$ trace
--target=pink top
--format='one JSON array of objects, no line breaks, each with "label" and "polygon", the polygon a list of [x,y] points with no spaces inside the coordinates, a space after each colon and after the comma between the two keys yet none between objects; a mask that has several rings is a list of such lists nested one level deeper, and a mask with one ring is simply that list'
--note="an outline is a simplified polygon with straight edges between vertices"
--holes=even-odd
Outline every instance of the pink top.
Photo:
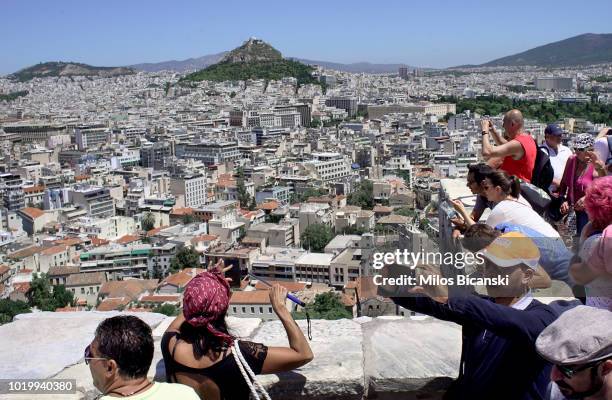
[{"label": "pink top", "polygon": [[578,200],[583,197],[584,197],[586,190],[594,180],[593,176],[594,170],[593,164],[589,163],[584,173],[579,176],[576,175],[577,161],[576,155],[572,155],[568,160],[563,175],[560,188],[560,194],[564,196],[566,189],[567,191],[569,203],[573,205]]}]

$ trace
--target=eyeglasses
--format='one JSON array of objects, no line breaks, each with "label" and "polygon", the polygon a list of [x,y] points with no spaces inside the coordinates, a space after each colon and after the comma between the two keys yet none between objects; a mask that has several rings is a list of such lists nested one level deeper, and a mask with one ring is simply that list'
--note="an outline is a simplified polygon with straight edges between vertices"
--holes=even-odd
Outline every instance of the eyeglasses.
[{"label": "eyeglasses", "polygon": [[556,365],[557,369],[562,373],[562,375],[569,379],[570,379],[579,372],[592,368],[596,367],[603,361],[599,361],[595,363],[586,364],[581,366],[573,367],[568,366]]},{"label": "eyeglasses", "polygon": [[108,358],[100,357],[92,357],[91,346],[91,344],[85,348],[84,355],[85,364],[88,365],[89,365],[89,360],[109,360]]},{"label": "eyeglasses", "polygon": [[577,152],[588,152],[593,151],[593,150],[592,146],[591,148],[575,148],[573,149]]}]

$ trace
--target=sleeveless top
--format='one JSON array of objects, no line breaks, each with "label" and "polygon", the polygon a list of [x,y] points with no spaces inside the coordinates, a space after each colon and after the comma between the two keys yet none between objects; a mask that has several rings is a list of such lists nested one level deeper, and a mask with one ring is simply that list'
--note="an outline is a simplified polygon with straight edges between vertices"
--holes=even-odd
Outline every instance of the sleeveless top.
[{"label": "sleeveless top", "polygon": [[500,169],[504,171],[509,175],[513,175],[526,182],[531,182],[532,174],[535,165],[535,161],[537,153],[537,147],[533,138],[528,133],[520,133],[513,139],[519,142],[523,148],[524,154],[522,158],[516,161],[512,156],[506,156],[504,159]]},{"label": "sleeveless top", "polygon": [[[180,332],[165,332],[161,341],[161,348],[165,366],[166,376],[167,382],[177,382],[175,374],[179,372],[183,372],[200,375],[214,381],[219,388],[222,399],[233,400],[248,400],[250,395],[250,390],[236,363],[234,356],[228,351],[226,356],[221,360],[210,366],[205,368],[195,368],[186,366],[174,360],[174,349],[169,349],[169,344],[172,337],[176,337],[175,348],[180,336]],[[268,347],[262,344],[246,341],[239,341],[240,349],[247,363],[251,368],[255,374],[260,374],[265,359],[267,355]]]}]

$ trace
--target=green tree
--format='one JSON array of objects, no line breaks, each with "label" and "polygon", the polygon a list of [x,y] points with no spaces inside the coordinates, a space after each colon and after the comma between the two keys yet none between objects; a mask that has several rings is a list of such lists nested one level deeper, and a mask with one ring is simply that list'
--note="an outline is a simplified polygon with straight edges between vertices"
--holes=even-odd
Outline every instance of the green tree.
[{"label": "green tree", "polygon": [[304,319],[307,311],[311,319],[320,319],[335,320],[345,318],[352,318],[352,313],[346,309],[346,307],[341,302],[339,293],[334,292],[327,292],[325,293],[317,294],[313,303],[306,305],[305,311],[294,312],[293,315],[295,319]]},{"label": "green tree", "polygon": [[394,211],[395,214],[400,215],[411,218],[414,218],[416,215],[417,214],[415,210],[409,207],[403,207],[399,209]]},{"label": "green tree", "polygon": [[179,311],[177,307],[175,305],[169,304],[162,304],[164,305],[157,306],[152,309],[152,312],[159,313],[163,314],[167,316],[177,316]]},{"label": "green tree", "polygon": [[292,200],[296,200],[294,201],[290,201],[290,203],[299,202],[304,202],[308,200],[308,198],[313,197],[318,197],[328,195],[328,190],[323,188],[307,188],[306,190],[299,195],[295,194],[296,193],[292,194]]},{"label": "green tree", "polygon": [[255,197],[251,197],[251,201],[250,201],[248,209],[251,211],[254,211],[257,207],[257,203],[255,199]]},{"label": "green tree", "polygon": [[349,226],[345,227],[342,231],[342,234],[347,235],[362,235],[367,232],[367,230],[362,228],[357,227],[353,225],[354,226]]},{"label": "green tree", "polygon": [[64,285],[58,285],[53,287],[53,294],[52,296],[56,304],[56,308],[61,307],[65,307],[69,305],[74,305],[74,295],[72,291],[66,289]]},{"label": "green tree", "polygon": [[245,81],[251,79],[262,79],[267,81],[274,80],[280,80],[285,77],[295,77],[299,86],[306,84],[311,84],[322,85],[319,81],[312,76],[314,68],[296,61],[281,59],[244,62],[226,62],[218,63],[184,77],[180,82],[209,80],[218,82],[227,81]]},{"label": "green tree", "polygon": [[192,247],[182,247],[171,261],[170,268],[170,272],[172,273],[176,272],[185,268],[189,268],[200,267],[200,254]]},{"label": "green tree", "polygon": [[150,212],[148,212],[144,214],[141,224],[143,231],[148,231],[154,229],[155,225],[155,219],[154,215]]},{"label": "green tree", "polygon": [[196,222],[197,220],[196,216],[192,214],[184,214],[182,218],[182,223],[186,225]]},{"label": "green tree", "polygon": [[26,302],[20,301],[13,301],[9,299],[0,299],[0,325],[11,322],[16,314],[31,313],[30,306]]},{"label": "green tree", "polygon": [[326,245],[331,241],[334,236],[332,230],[329,226],[322,224],[312,224],[307,227],[304,231],[301,236],[302,245],[304,249],[309,249],[315,252],[322,252]]},{"label": "green tree", "polygon": [[28,293],[28,297],[30,306],[35,307],[43,311],[54,311],[58,308],[74,304],[74,296],[72,292],[65,289],[64,285],[52,286],[50,284],[47,275],[43,273],[39,276],[38,274],[34,274],[30,285],[30,289]]},{"label": "green tree", "polygon": [[242,225],[239,229],[239,235],[237,240],[240,241],[246,236],[246,228],[243,226]]},{"label": "green tree", "polygon": [[455,114],[448,112],[450,113],[445,114],[442,118],[441,121],[446,122],[450,119],[450,117],[454,115]]},{"label": "green tree", "polygon": [[373,196],[373,185],[372,181],[364,180],[359,185],[353,193],[349,194],[347,202],[350,205],[358,206],[364,209],[372,209],[374,205]]},{"label": "green tree", "polygon": [[270,213],[265,216],[265,221],[269,223],[276,223],[280,222],[283,217],[282,215],[278,215],[272,214]]},{"label": "green tree", "polygon": [[164,278],[164,274],[162,270],[161,265],[156,261],[153,266],[152,277],[154,279],[160,280]]},{"label": "green tree", "polygon": [[249,194],[246,188],[244,181],[244,172],[241,166],[237,172],[238,177],[237,178],[237,196],[240,203],[240,208],[248,208],[249,206],[251,196]]}]

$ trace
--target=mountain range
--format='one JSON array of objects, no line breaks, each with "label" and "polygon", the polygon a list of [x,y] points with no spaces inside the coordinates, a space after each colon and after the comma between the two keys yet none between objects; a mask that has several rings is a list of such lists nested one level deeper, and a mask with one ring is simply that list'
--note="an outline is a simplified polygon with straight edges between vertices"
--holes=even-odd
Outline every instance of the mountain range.
[{"label": "mountain range", "polygon": [[532,65],[546,67],[555,67],[581,65],[587,65],[612,62],[612,34],[596,34],[588,33],[540,46],[523,52],[494,60],[481,65],[483,67]]},{"label": "mountain range", "polygon": [[[612,34],[596,34],[588,33],[533,48],[520,53],[500,58],[478,65],[464,65],[453,68],[478,67],[521,66],[528,65],[546,67],[558,67],[607,63],[612,63]],[[61,62],[42,63],[20,70],[9,77],[21,80],[27,80],[35,77],[88,75],[110,76],[133,73],[137,71],[155,72],[165,70],[175,71],[181,73],[201,70],[223,61],[232,52],[222,52],[184,60],[174,60],[155,63],[144,63],[136,64],[125,67],[93,67],[85,64]],[[366,62],[350,63],[340,63],[299,58],[285,58],[293,61],[312,66],[316,65],[329,69],[354,73],[397,73],[400,67],[415,68],[404,64],[379,64]]]},{"label": "mountain range", "polygon": [[80,76],[100,76],[107,77],[123,75],[134,74],[135,70],[128,67],[97,67],[81,63],[65,62],[49,62],[41,63],[19,70],[8,77],[21,81],[26,81],[38,77]]},{"label": "mountain range", "polygon": [[[202,69],[219,62],[229,52],[222,52],[195,58],[191,58],[184,60],[174,60],[155,63],[145,63],[130,65],[134,70],[149,72],[158,72],[164,70],[170,70],[178,72],[184,72]],[[404,64],[381,64],[365,62],[349,63],[340,63],[316,60],[312,60],[294,57],[287,58],[312,66],[318,65],[327,69],[353,73],[396,73],[400,67],[415,68]]]}]

